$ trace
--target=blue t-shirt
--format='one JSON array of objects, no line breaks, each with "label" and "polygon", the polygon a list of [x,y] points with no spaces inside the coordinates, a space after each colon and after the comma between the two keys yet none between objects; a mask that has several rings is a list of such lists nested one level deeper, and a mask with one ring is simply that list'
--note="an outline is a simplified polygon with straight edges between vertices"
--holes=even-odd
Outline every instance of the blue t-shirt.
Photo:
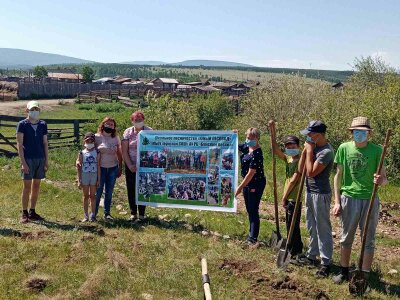
[{"label": "blue t-shirt", "polygon": [[28,119],[24,119],[19,122],[17,126],[17,133],[23,133],[23,143],[24,155],[25,159],[44,159],[45,157],[43,138],[48,132],[47,124],[43,120],[39,120],[36,124],[32,124]]}]

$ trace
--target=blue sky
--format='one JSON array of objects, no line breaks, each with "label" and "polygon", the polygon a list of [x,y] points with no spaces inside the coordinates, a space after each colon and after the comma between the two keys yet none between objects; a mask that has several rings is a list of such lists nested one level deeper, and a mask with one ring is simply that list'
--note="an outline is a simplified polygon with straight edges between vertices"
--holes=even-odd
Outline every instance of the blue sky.
[{"label": "blue sky", "polygon": [[71,0],[67,1],[43,0],[30,1],[20,0],[0,0],[0,47],[24,49],[65,55],[102,62],[116,62],[140,60],[157,60],[173,62],[189,59],[218,59],[253,64],[257,66],[332,69],[349,69],[356,56],[379,55],[393,67],[400,69],[400,0],[350,0],[322,1],[312,0],[251,1],[167,0],[137,1]]}]

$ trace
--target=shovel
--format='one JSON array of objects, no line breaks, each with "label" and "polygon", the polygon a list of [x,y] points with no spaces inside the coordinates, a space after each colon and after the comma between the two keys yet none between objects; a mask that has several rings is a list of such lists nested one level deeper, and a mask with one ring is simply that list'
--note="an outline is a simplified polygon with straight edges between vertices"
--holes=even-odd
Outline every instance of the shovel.
[{"label": "shovel", "polygon": [[[367,288],[367,281],[362,270],[363,260],[367,234],[369,225],[369,221],[375,198],[378,189],[378,185],[374,183],[373,191],[371,197],[369,206],[366,218],[365,223],[362,239],[361,251],[358,263],[358,268],[352,274],[349,284],[349,292],[354,296],[362,296],[365,292]],[[385,142],[379,163],[376,174],[380,174],[385,156],[387,151],[390,136],[392,131],[388,128],[386,135]]]},{"label": "shovel", "polygon": [[289,250],[291,246],[294,229],[297,218],[299,211],[301,208],[301,200],[304,184],[306,172],[306,165],[304,161],[304,164],[300,181],[299,189],[297,194],[295,206],[288,235],[286,245],[280,247],[277,258],[277,264],[278,268],[284,269],[289,263],[290,259]]},{"label": "shovel", "polygon": [[281,248],[282,244],[285,244],[286,242],[287,241],[282,238],[279,227],[278,201],[277,196],[276,172],[276,159],[273,147],[273,142],[276,138],[276,134],[274,121],[271,120],[269,123],[270,131],[270,138],[272,153],[272,168],[273,186],[274,206],[276,231],[273,231],[270,238],[270,242],[269,243],[271,248],[278,250]]}]

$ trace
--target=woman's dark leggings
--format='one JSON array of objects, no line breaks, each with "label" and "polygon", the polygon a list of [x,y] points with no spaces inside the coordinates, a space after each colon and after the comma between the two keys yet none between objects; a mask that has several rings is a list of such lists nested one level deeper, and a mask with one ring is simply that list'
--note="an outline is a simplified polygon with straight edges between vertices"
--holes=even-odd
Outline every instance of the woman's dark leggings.
[{"label": "woman's dark leggings", "polygon": [[260,224],[259,211],[259,206],[263,193],[266,183],[265,179],[257,183],[253,183],[249,186],[244,187],[243,192],[247,212],[248,212],[250,226],[249,233],[249,239],[253,241],[257,241],[259,233]]},{"label": "woman's dark leggings", "polygon": [[[298,213],[291,241],[290,250],[290,252],[292,256],[296,255],[301,254],[303,249],[303,245],[301,237],[300,225],[301,215],[301,202],[300,205],[300,209]],[[288,203],[286,211],[286,224],[287,232],[289,232],[292,219],[294,213],[295,203],[294,201],[288,201]]]},{"label": "woman's dark leggings", "polygon": [[125,171],[128,199],[131,212],[132,215],[137,215],[137,211],[139,211],[139,216],[144,216],[145,214],[145,210],[146,206],[142,206],[142,205],[137,206],[135,202],[136,194],[136,172],[131,172],[127,166],[125,164]]}]

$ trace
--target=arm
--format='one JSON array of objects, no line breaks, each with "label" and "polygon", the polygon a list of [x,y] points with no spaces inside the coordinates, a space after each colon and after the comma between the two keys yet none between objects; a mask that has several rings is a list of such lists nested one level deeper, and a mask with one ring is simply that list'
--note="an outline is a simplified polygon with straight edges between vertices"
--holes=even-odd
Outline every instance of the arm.
[{"label": "arm", "polygon": [[98,152],[97,157],[97,184],[96,184],[98,188],[100,186],[101,176],[101,156],[100,152]]},{"label": "arm", "polygon": [[276,141],[275,134],[272,134],[273,132],[275,133],[276,131],[275,127],[275,123],[272,119],[268,124],[269,126],[271,137],[271,145],[273,153],[283,160],[287,159],[286,158],[284,154],[279,147]]},{"label": "arm", "polygon": [[315,177],[321,173],[326,167],[327,166],[323,164],[318,161],[314,161],[313,155],[314,147],[314,146],[309,143],[306,143],[305,146],[306,155],[306,159],[305,160],[307,173],[306,173],[308,177]]},{"label": "arm", "polygon": [[81,177],[82,177],[81,173],[82,167],[81,168],[82,164],[82,156],[80,152],[78,154],[77,160],[75,161],[79,162],[79,167],[77,163],[76,165],[77,174],[78,180],[78,187],[81,187]]},{"label": "arm", "polygon": [[303,168],[304,167],[305,157],[305,151],[303,151],[298,165],[298,169],[296,173],[294,173],[289,182],[289,184],[282,198],[282,204],[286,209],[287,203],[287,198],[292,191],[298,183],[298,181],[301,177]]},{"label": "arm", "polygon": [[117,156],[119,165],[119,169],[118,176],[119,178],[122,174],[122,158],[121,143],[119,143],[117,147],[117,154],[116,152]]},{"label": "arm", "polygon": [[43,140],[45,156],[45,165],[44,167],[46,172],[48,169],[48,139],[47,134],[43,136]]},{"label": "arm", "polygon": [[334,216],[339,216],[341,213],[341,200],[340,202],[341,196],[341,189],[343,174],[343,166],[338,164],[337,167],[337,171],[334,177],[334,191],[335,203],[333,208],[333,212]]},{"label": "arm", "polygon": [[122,140],[121,144],[122,152],[122,156],[125,163],[131,172],[136,172],[136,168],[131,160],[128,152],[129,150],[129,141],[127,140]]},{"label": "arm", "polygon": [[25,160],[24,153],[23,144],[23,140],[24,134],[20,132],[19,131],[16,135],[17,143],[18,154],[21,162],[21,165],[22,171],[26,174],[30,173],[29,172],[29,168]]},{"label": "arm", "polygon": [[240,194],[244,187],[248,185],[248,184],[251,180],[255,174],[256,173],[256,169],[253,169],[251,167],[245,177],[241,183],[238,187],[235,193],[235,196],[238,196]]},{"label": "arm", "polygon": [[280,159],[285,160],[286,160],[286,156],[285,155],[281,150],[278,145],[275,139],[271,139],[272,145],[272,149],[273,151]]},{"label": "arm", "polygon": [[388,184],[388,178],[387,180],[386,170],[384,166],[383,165],[380,174],[374,174],[374,184],[379,184],[377,185],[383,186],[387,184]]}]

